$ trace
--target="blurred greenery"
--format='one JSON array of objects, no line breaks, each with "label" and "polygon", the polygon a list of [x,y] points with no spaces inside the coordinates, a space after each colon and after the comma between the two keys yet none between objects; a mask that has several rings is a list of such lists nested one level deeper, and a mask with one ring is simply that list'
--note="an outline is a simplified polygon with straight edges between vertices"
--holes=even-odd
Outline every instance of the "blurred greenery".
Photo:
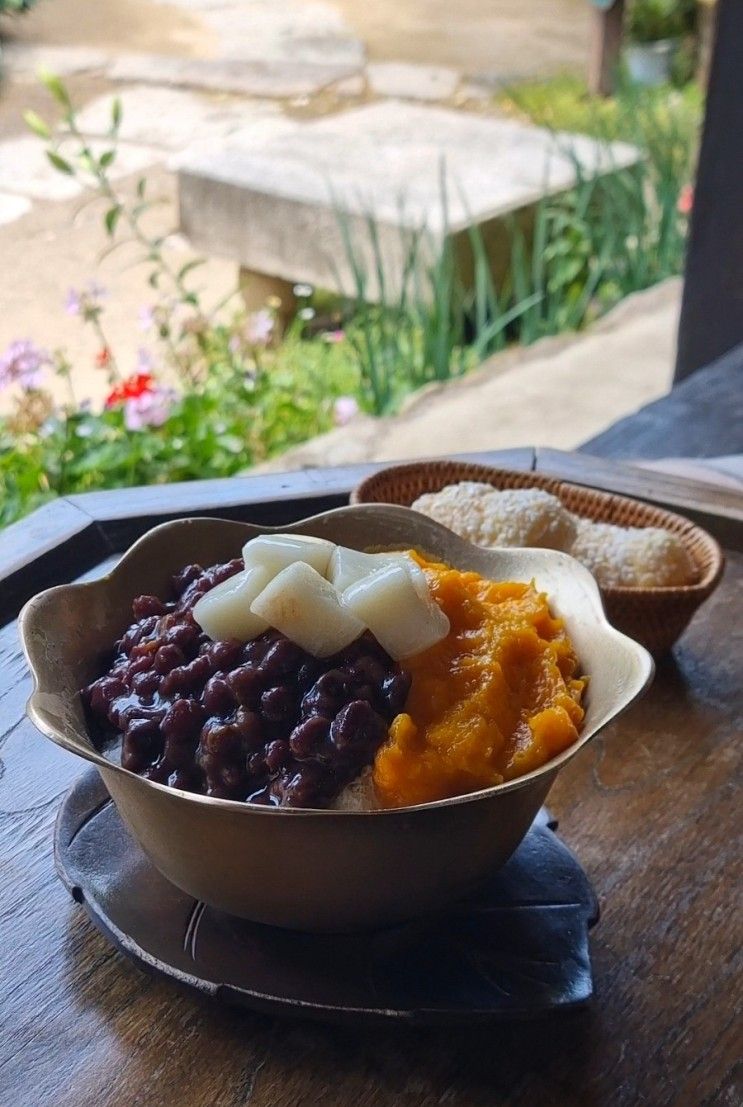
[{"label": "blurred greenery", "polygon": [[304,340],[291,333],[277,350],[263,350],[259,362],[247,365],[229,349],[231,329],[217,326],[207,336],[209,371],[197,387],[182,391],[163,426],[147,426],[134,430],[126,429],[123,405],[106,406],[102,412],[71,406],[50,415],[41,425],[19,426],[19,418],[0,420],[0,525],[7,524],[54,497],[76,492],[233,475],[333,426],[333,401],[358,389],[358,379],[341,344]]},{"label": "blurred greenery", "polygon": [[696,0],[630,0],[626,15],[625,32],[629,39],[638,43],[649,43],[667,39],[680,38],[694,31],[696,16]]},{"label": "blurred greenery", "polygon": [[36,0],[0,0],[0,15],[21,12],[30,9],[36,2]]}]

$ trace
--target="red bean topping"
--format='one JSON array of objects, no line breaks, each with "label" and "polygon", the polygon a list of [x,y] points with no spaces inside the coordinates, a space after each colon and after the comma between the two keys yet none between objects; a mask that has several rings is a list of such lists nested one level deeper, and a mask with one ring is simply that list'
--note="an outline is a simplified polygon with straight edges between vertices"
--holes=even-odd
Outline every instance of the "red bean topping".
[{"label": "red bean topping", "polygon": [[191,608],[200,596],[244,567],[241,558],[209,569],[189,565],[173,578],[175,604],[155,596],[138,596],[133,605],[135,620],[116,644],[110,670],[83,690],[83,701],[102,741],[111,736],[111,729],[122,732],[122,765],[154,781],[212,796],[275,805],[324,807],[372,761],[392,719],[404,706],[411,682],[368,632],[334,657],[317,660],[272,628],[249,643],[210,641],[194,620]]},{"label": "red bean topping", "polygon": [[330,729],[330,720],[318,715],[306,720],[295,727],[290,736],[289,743],[292,752],[298,760],[306,760],[316,756],[326,740]]},{"label": "red bean topping", "polygon": [[133,613],[136,619],[141,619],[150,616],[157,616],[164,615],[167,610],[166,605],[155,596],[147,595],[143,595],[136,598],[133,603]]},{"label": "red bean topping", "polygon": [[227,683],[239,703],[245,706],[254,707],[258,704],[264,685],[264,674],[256,665],[245,665],[227,674]]},{"label": "red bean topping", "polygon": [[286,685],[277,685],[266,690],[262,695],[260,701],[261,714],[268,720],[272,722],[282,722],[290,719],[292,715],[296,714],[296,698]]},{"label": "red bean topping", "polygon": [[163,675],[171,672],[174,668],[184,665],[186,660],[185,656],[181,650],[175,645],[169,644],[160,647],[155,655],[154,666],[158,673]]},{"label": "red bean topping", "polygon": [[218,716],[225,716],[231,713],[236,705],[235,698],[226,680],[219,676],[214,676],[206,683],[202,697],[202,701],[205,709],[209,715]]}]

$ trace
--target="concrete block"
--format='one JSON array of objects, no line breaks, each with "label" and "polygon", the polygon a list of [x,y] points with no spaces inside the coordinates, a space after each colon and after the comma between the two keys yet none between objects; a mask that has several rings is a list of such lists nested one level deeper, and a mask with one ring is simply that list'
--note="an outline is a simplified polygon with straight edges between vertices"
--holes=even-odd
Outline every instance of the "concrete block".
[{"label": "concrete block", "polygon": [[234,143],[220,152],[185,162],[179,172],[181,227],[198,248],[235,259],[246,269],[349,293],[355,292],[345,248],[346,232],[361,254],[370,277],[364,295],[371,300],[381,298],[369,242],[368,217],[373,214],[385,268],[393,286],[412,236],[424,229],[425,251],[435,252],[448,234],[465,239],[468,228],[476,224],[496,252],[505,234],[503,216],[529,209],[543,196],[560,193],[576,182],[576,162],[584,174],[605,172],[637,161],[637,151],[626,145],[603,146],[584,136],[553,134],[516,121],[495,119],[429,106],[390,101],[295,125],[276,137],[244,150]]}]

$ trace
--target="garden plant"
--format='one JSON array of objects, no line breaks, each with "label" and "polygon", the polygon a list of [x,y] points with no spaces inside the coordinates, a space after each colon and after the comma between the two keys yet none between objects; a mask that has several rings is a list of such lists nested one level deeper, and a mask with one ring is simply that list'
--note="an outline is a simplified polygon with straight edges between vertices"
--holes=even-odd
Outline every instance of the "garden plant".
[{"label": "garden plant", "polygon": [[[546,125],[632,141],[644,155],[635,167],[598,178],[582,177],[570,192],[539,203],[528,234],[515,220],[510,226],[510,265],[505,279],[495,282],[482,236],[470,235],[471,276],[464,281],[452,243],[432,252],[424,225],[406,240],[402,279],[386,273],[375,217],[368,215],[363,245],[351,234],[339,211],[346,259],[353,277],[353,294],[342,302],[302,285],[298,315],[283,334],[278,331],[278,302],[247,314],[237,293],[207,312],[198,291],[198,258],[174,268],[165,237],[150,232],[147,215],[156,200],[144,176],[137,181],[134,201],[111,177],[122,119],[120,103],[113,101],[107,143],[92,145],[82,132],[66,86],[48,73],[41,78],[61,110],[61,123],[53,127],[32,111],[25,120],[46,147],[47,157],[59,173],[74,177],[101,206],[104,225],[112,245],[129,239],[138,245],[143,263],[142,347],[135,364],[123,364],[107,338],[105,290],[93,279],[68,292],[64,309],[94,331],[99,345],[95,363],[109,381],[106,402],[97,410],[76,395],[75,370],[64,350],[48,350],[23,337],[0,354],[0,389],[11,390],[13,409],[0,420],[0,525],[8,524],[53,497],[79,491],[236,474],[363,411],[379,415],[394,412],[406,394],[422,385],[456,377],[506,346],[581,327],[626,295],[681,271],[700,103],[673,89],[640,98],[630,89],[606,105],[586,104],[573,90],[561,100],[570,109],[550,116],[560,97],[542,98],[537,85],[511,92],[508,107]],[[65,381],[67,401],[55,404],[47,387],[52,373]],[[372,274],[380,294],[375,305],[366,296]],[[441,203],[447,212],[446,173],[442,172]]]}]

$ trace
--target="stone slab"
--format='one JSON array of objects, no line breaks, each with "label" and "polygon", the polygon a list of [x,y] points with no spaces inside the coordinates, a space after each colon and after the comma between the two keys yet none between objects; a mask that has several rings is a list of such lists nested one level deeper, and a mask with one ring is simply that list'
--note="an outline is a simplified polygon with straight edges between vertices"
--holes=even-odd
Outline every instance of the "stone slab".
[{"label": "stone slab", "polygon": [[[178,150],[204,139],[215,140],[227,138],[231,133],[243,130],[249,122],[276,117],[281,112],[276,104],[257,101],[225,102],[184,90],[155,86],[140,85],[122,89],[117,95],[122,107],[122,121],[119,134],[124,141]],[[88,103],[78,116],[78,126],[86,135],[105,136],[109,129],[114,95],[106,94]]]},{"label": "stone slab", "polygon": [[359,73],[343,79],[330,86],[329,91],[341,98],[346,98],[350,99],[361,97],[366,92],[367,84],[365,77],[363,73]]},{"label": "stone slab", "polygon": [[[368,215],[373,214],[387,271],[400,271],[407,234],[424,224],[434,246],[448,233],[463,233],[470,225],[490,226],[507,213],[527,208],[541,197],[563,191],[576,181],[576,161],[586,175],[632,164],[638,156],[634,148],[621,144],[603,146],[584,136],[552,134],[529,125],[424,105],[390,100],[301,124],[244,151],[234,142],[220,152],[185,162],[178,173],[182,228],[198,247],[235,259],[246,269],[348,292],[352,289],[344,242],[346,230],[358,249],[368,251]],[[379,297],[373,274],[364,293],[370,300]],[[446,205],[441,193],[446,178]]]},{"label": "stone slab", "polygon": [[[83,189],[74,178],[62,175],[49,164],[42,141],[33,136],[25,136],[0,142],[0,190],[36,199],[53,200],[63,200],[78,195]],[[113,179],[137,172],[158,161],[161,156],[159,152],[148,147],[134,145],[120,144],[116,160],[108,171]],[[90,145],[96,155],[108,147],[107,143],[94,140]],[[64,154],[65,149],[63,144],[60,151]]]},{"label": "stone slab", "polygon": [[110,62],[112,57],[111,52],[91,47],[61,46],[30,46],[19,43],[12,43],[3,47],[2,58],[2,67],[11,73],[35,75],[39,69],[46,69],[61,77],[68,77],[83,73],[103,70]]},{"label": "stone slab", "polygon": [[192,88],[218,92],[228,92],[242,95],[278,99],[312,95],[337,81],[354,74],[358,67],[354,65],[321,63],[295,63],[280,61],[243,61],[232,59],[181,58],[165,55],[128,53],[119,55],[106,72],[112,81],[135,82],[179,88]]},{"label": "stone slab", "polygon": [[367,76],[371,90],[379,96],[406,99],[417,101],[437,101],[449,99],[455,93],[461,76],[454,68],[399,62],[372,62],[367,67]]},{"label": "stone slab", "polygon": [[32,204],[26,197],[4,192],[0,192],[0,225],[11,223],[20,218],[31,210]]}]

